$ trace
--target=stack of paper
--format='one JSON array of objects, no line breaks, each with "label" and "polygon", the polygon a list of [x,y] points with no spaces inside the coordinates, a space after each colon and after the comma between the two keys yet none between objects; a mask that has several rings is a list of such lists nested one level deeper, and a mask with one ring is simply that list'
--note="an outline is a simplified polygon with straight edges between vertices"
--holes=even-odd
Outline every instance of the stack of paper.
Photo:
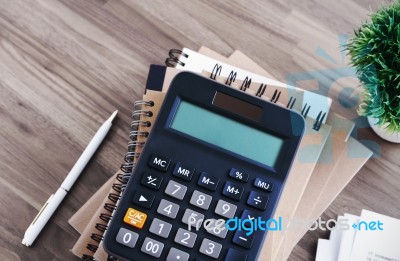
[{"label": "stack of paper", "polygon": [[316,261],[400,261],[400,220],[396,219],[366,210],[362,210],[361,216],[356,216],[349,214],[345,214],[337,219],[335,228],[331,232],[329,240],[325,239],[319,239],[316,257]]}]

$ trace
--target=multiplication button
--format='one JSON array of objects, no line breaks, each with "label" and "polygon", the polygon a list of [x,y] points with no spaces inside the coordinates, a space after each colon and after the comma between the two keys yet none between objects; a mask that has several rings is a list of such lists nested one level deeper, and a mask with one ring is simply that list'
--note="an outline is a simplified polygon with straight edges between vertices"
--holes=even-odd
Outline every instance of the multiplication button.
[{"label": "multiplication button", "polygon": [[244,189],[242,186],[239,186],[233,183],[228,181],[229,182],[226,182],[223,190],[222,193],[224,195],[235,200],[240,200]]}]

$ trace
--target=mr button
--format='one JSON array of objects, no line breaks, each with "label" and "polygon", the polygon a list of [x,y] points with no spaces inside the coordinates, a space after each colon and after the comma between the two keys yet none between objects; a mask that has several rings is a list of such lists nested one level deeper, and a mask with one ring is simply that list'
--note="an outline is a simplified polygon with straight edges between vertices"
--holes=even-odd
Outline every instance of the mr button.
[{"label": "mr button", "polygon": [[154,154],[152,154],[148,163],[149,166],[164,172],[166,172],[170,163],[171,160],[163,156],[158,155]]},{"label": "mr button", "polygon": [[196,170],[192,167],[187,166],[180,164],[182,163],[177,163],[173,172],[173,175],[184,180],[189,181],[191,180],[195,171]]},{"label": "mr button", "polygon": [[124,222],[130,225],[140,229],[142,228],[147,218],[147,214],[141,212],[132,208],[129,208],[126,213],[124,218]]}]

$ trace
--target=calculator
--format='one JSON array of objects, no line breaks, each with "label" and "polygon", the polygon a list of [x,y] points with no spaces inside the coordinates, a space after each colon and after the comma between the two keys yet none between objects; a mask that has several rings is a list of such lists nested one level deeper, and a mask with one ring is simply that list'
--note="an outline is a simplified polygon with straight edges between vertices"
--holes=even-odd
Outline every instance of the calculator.
[{"label": "calculator", "polygon": [[304,118],[298,113],[207,78],[188,72],[182,72],[176,76],[172,82],[155,123],[112,218],[104,239],[104,247],[109,254],[121,260],[143,261],[152,260],[184,261],[191,260],[208,260],[251,261],[259,257],[267,231],[261,229],[255,230],[251,233],[247,230],[232,227],[228,228],[228,223],[248,221],[247,228],[253,220],[262,220],[266,221],[272,217],[304,131]]}]

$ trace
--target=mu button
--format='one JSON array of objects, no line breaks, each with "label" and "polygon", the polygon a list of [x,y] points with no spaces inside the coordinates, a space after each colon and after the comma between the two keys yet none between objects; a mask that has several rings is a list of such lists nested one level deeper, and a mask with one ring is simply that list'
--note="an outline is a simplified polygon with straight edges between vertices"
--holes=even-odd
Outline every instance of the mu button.
[{"label": "mu button", "polygon": [[132,208],[129,208],[126,213],[124,219],[124,221],[125,223],[140,229],[142,228],[147,218],[147,214],[144,213]]}]

